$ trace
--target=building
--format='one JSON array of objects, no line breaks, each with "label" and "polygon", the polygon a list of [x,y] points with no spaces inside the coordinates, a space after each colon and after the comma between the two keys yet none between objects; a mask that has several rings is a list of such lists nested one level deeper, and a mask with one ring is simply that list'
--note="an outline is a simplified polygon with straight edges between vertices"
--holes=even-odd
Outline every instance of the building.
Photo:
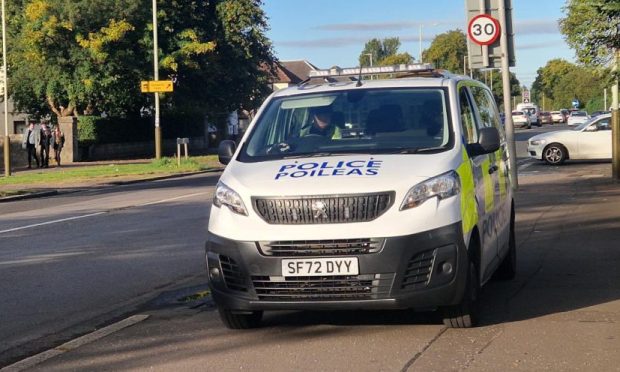
[{"label": "building", "polygon": [[296,60],[294,61],[281,61],[276,64],[276,78],[272,84],[272,90],[277,90],[287,88],[296,85],[309,78],[309,72],[317,69],[317,67],[305,60]]}]

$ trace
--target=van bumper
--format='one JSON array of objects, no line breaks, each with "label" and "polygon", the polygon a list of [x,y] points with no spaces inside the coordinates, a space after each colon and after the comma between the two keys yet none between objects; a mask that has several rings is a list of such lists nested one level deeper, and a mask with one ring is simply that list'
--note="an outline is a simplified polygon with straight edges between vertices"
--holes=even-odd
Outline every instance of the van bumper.
[{"label": "van bumper", "polygon": [[[206,261],[210,289],[217,305],[226,309],[246,311],[267,310],[405,309],[430,310],[440,307],[459,303],[464,293],[469,261],[460,222],[448,226],[416,234],[381,239],[381,248],[373,253],[333,255],[291,256],[282,257],[266,254],[262,242],[230,240],[210,233],[206,243]],[[359,264],[359,275],[285,278],[282,273],[282,259],[310,259],[318,257],[356,257]]]}]

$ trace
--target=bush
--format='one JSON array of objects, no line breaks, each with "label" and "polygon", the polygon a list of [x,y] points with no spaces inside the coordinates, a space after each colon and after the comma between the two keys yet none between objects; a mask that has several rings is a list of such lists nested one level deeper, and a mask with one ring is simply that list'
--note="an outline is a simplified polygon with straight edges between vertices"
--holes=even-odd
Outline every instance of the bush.
[{"label": "bush", "polygon": [[[94,144],[121,143],[151,141],[154,137],[154,119],[150,117],[118,118],[110,117],[105,118],[96,116],[80,116],[78,119],[78,140],[81,146],[86,146]],[[200,137],[204,135],[204,124],[203,115],[197,112],[195,113],[169,113],[162,115],[161,120],[162,137],[165,139],[174,139],[178,137]]]}]

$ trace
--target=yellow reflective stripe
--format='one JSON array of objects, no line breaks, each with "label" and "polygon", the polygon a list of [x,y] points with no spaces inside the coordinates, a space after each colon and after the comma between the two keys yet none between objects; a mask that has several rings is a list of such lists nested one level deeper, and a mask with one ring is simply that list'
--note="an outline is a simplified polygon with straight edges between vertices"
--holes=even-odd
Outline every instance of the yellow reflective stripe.
[{"label": "yellow reflective stripe", "polygon": [[492,211],[494,204],[494,192],[492,179],[489,173],[490,165],[490,159],[487,157],[481,164],[482,175],[484,184],[485,204],[485,213],[488,213]]},{"label": "yellow reflective stripe", "polygon": [[478,216],[476,208],[475,195],[475,187],[473,171],[470,160],[464,147],[462,151],[463,155],[463,160],[457,170],[461,184],[461,215],[463,232],[467,233],[473,230],[478,221]]},{"label": "yellow reflective stripe", "polygon": [[506,176],[504,167],[502,166],[503,160],[503,156],[501,147],[496,153],[496,165],[498,168],[498,177],[500,196],[500,200],[502,201],[505,199],[506,195]]}]

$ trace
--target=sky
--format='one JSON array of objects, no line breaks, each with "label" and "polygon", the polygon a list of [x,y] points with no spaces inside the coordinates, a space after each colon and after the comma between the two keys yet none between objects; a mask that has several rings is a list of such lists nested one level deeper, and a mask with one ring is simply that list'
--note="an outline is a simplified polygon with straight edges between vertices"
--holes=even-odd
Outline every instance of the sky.
[{"label": "sky", "polygon": [[[428,48],[436,35],[455,29],[466,31],[467,26],[465,0],[263,0],[263,9],[267,16],[270,29],[266,34],[272,42],[276,56],[283,61],[304,59],[321,68],[328,68],[332,66],[349,67],[357,66],[359,56],[366,42],[373,38],[399,37],[401,44],[400,52],[407,52],[417,59],[419,54],[419,38],[421,29],[423,50]],[[511,69],[522,84],[530,87],[536,77],[537,70],[553,58],[561,58],[575,63],[575,53],[565,42],[558,26],[558,20],[563,17],[564,0],[512,0],[516,63]]]}]

